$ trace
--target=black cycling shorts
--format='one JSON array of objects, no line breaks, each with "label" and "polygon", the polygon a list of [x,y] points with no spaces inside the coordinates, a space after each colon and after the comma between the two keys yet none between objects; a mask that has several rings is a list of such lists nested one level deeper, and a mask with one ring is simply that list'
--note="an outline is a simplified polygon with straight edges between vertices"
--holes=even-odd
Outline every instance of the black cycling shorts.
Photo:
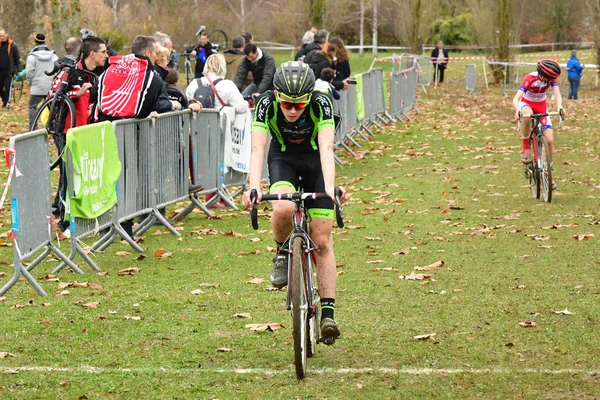
[{"label": "black cycling shorts", "polygon": [[[304,192],[325,192],[325,187],[321,165],[320,155],[318,151],[313,151],[298,153],[283,153],[271,146],[268,156],[268,164],[270,187],[278,186],[289,182],[297,191],[300,183],[300,175],[302,178],[302,187]],[[334,202],[329,198],[326,199],[306,200],[305,205],[310,215],[314,218],[333,218],[333,214],[330,210],[334,210]]]}]

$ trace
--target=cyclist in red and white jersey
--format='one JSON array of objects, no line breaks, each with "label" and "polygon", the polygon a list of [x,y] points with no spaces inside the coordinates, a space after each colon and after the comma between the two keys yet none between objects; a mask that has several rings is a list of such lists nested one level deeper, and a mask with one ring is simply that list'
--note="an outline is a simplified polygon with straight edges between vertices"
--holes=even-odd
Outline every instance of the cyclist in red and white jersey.
[{"label": "cyclist in red and white jersey", "polygon": [[[550,88],[555,99],[558,112],[564,113],[562,106],[562,99],[557,80],[561,73],[561,69],[558,62],[548,59],[538,61],[537,68],[537,72],[531,72],[525,76],[519,89],[513,99],[513,104],[515,108],[515,119],[519,119],[519,111],[524,115],[535,113],[546,113],[548,110],[546,99],[546,93]],[[522,157],[522,162],[526,164],[530,162],[529,134],[530,124],[530,118],[523,118],[523,122],[521,126],[522,146],[523,146]],[[551,160],[554,151],[553,132],[552,125],[550,117],[542,117],[542,124],[549,148]],[[557,186],[553,181],[553,189]]]}]

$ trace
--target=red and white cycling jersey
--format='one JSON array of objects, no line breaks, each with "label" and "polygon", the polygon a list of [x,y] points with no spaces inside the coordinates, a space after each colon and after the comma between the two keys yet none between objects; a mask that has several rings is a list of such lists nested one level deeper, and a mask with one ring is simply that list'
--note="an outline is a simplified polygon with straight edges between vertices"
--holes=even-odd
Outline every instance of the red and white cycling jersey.
[{"label": "red and white cycling jersey", "polygon": [[523,80],[519,90],[524,92],[522,99],[527,103],[531,102],[536,103],[545,102],[546,98],[546,93],[550,87],[554,86],[558,86],[558,82],[554,80],[547,82],[541,80],[537,72],[532,72],[527,74]]}]

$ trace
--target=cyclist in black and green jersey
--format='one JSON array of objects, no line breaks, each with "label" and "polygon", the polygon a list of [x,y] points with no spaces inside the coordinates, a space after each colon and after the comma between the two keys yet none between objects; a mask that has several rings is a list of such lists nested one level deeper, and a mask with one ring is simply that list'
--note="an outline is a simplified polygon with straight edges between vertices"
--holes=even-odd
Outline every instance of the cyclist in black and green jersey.
[{"label": "cyclist in black and green jersey", "polygon": [[[333,152],[334,134],[333,106],[325,93],[314,91],[315,78],[311,69],[304,63],[292,61],[282,64],[276,71],[273,82],[275,90],[266,92],[257,99],[252,126],[252,148],[249,190],[244,193],[243,202],[247,208],[250,204],[250,189],[256,189],[260,201],[260,184],[264,155],[270,133],[271,139],[268,157],[270,193],[293,193],[297,191],[300,175],[304,192],[326,192],[331,199],[305,201],[305,205],[311,218],[310,229],[312,239],[321,251],[316,252],[317,278],[321,300],[321,336],[337,338],[340,332],[333,315],[336,289],[336,267],[332,239],[332,228],[334,216],[335,165]],[[278,249],[285,249],[288,245],[287,241],[292,229],[293,203],[286,201],[274,201],[271,221],[273,233]],[[272,285],[280,288],[287,285],[287,253],[278,251],[274,259],[270,277]],[[347,192],[342,188],[342,202],[348,198]]]}]

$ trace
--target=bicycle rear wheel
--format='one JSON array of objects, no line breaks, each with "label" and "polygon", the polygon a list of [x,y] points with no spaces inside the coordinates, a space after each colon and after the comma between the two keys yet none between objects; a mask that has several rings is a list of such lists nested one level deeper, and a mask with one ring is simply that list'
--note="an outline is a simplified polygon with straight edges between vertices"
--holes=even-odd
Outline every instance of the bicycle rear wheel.
[{"label": "bicycle rear wheel", "polygon": [[304,249],[304,239],[300,236],[293,238],[292,247],[292,262],[291,285],[288,286],[291,291],[291,300],[292,304],[291,309],[293,320],[293,330],[294,348],[295,366],[297,378],[301,379],[305,378],[307,354],[308,308],[305,273],[306,263],[306,257]]},{"label": "bicycle rear wheel", "polygon": [[530,185],[533,197],[539,200],[540,196],[540,186],[539,171],[537,167],[537,154],[539,150],[535,142],[535,137],[530,140],[530,153],[531,151],[530,159],[532,159],[531,169],[529,175]]},{"label": "bicycle rear wheel", "polygon": [[545,136],[542,136],[539,145],[539,156],[540,160],[539,167],[539,178],[541,185],[541,192],[543,200],[549,203],[552,201],[552,172],[551,167],[550,154],[548,144]]},{"label": "bicycle rear wheel", "polygon": [[[313,357],[316,352],[316,348],[319,338],[319,329],[318,324],[319,318],[318,307],[316,307],[312,316],[307,315],[307,357]],[[311,300],[314,302],[315,297]]]},{"label": "bicycle rear wheel", "polygon": [[53,138],[56,148],[49,146],[50,152],[50,170],[53,170],[59,163],[65,148],[64,144],[65,140],[64,136],[68,127],[75,127],[75,108],[71,99],[67,97],[61,97],[57,99],[53,98],[46,99],[39,108],[35,118],[30,128],[32,131],[45,128],[49,136]]}]

